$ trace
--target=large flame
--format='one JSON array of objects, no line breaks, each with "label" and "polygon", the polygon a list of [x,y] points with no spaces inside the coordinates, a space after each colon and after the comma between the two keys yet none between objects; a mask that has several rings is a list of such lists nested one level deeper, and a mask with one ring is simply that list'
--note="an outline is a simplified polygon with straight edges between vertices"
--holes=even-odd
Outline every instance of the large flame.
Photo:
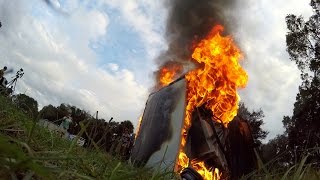
[{"label": "large flame", "polygon": [[177,160],[176,171],[180,172],[184,168],[191,166],[205,178],[203,179],[219,179],[218,169],[211,170],[206,168],[204,162],[194,162],[192,160],[190,165],[189,160],[184,152],[184,148],[186,143],[187,132],[191,125],[191,115],[195,108],[205,104],[206,108],[211,110],[214,115],[216,120],[227,126],[230,121],[237,115],[238,105],[240,98],[237,93],[237,89],[245,86],[248,79],[248,75],[240,65],[239,62],[242,57],[240,50],[235,44],[231,36],[225,36],[220,35],[224,28],[220,25],[216,25],[211,31],[206,38],[200,41],[195,47],[192,57],[200,66],[196,69],[186,74],[187,86],[187,100],[186,113],[184,125],[182,132],[182,139],[180,147],[180,151]]}]

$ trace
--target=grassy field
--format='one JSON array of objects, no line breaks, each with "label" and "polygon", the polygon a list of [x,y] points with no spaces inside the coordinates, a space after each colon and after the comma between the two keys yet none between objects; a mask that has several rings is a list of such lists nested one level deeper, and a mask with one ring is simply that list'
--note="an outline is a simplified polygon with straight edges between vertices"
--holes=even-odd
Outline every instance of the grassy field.
[{"label": "grassy field", "polygon": [[89,150],[78,146],[73,142],[61,138],[36,124],[36,118],[31,118],[26,115],[15,107],[8,99],[0,96],[0,179],[22,179],[24,180],[31,179],[112,179],[116,180],[131,179],[172,179],[173,173],[162,173],[153,171],[149,169],[137,168],[131,166],[126,162],[122,162],[104,152],[100,151],[97,147]]},{"label": "grassy field", "polygon": [[249,179],[270,180],[320,180],[320,171],[315,169],[311,163],[310,164],[306,163],[307,159],[310,154],[311,153],[306,153],[306,154],[302,160],[297,162],[296,163],[295,165],[279,168],[280,167],[274,165],[276,162],[283,154],[276,157],[271,161],[267,163],[264,164],[259,157],[259,155],[257,155],[258,159],[258,166],[257,170],[241,178],[242,179],[244,180]]},{"label": "grassy field", "polygon": [[[26,115],[15,107],[8,99],[0,96],[0,179],[21,179],[25,180],[32,179],[92,179],[109,179],[113,180],[134,179],[177,179],[175,175],[171,172],[163,173],[149,169],[133,167],[126,162],[119,161],[117,158],[111,156],[105,152],[100,151],[98,147],[89,150],[76,145],[75,141],[72,142],[61,138],[44,128],[40,127],[36,124],[36,118],[31,118]],[[258,179],[267,180],[271,179],[290,180],[299,180],[303,179],[307,180],[320,179],[320,172],[313,169],[311,164],[306,164],[307,156],[295,165],[282,169],[274,169],[271,162],[264,165],[260,159],[258,162],[258,170],[242,178],[243,179]],[[85,131],[84,127],[81,132]]]}]

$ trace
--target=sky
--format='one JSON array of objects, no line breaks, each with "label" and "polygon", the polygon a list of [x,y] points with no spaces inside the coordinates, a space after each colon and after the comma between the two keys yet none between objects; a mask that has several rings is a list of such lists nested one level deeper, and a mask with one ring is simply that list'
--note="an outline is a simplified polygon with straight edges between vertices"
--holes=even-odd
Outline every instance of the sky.
[{"label": "sky", "polygon": [[[46,105],[51,104],[56,106],[62,103],[71,104],[86,110],[93,114],[98,111],[101,118],[108,119],[113,116],[116,121],[130,120],[136,125],[139,117],[142,113],[148,96],[153,85],[153,73],[157,67],[154,60],[167,46],[164,35],[166,27],[167,10],[162,1],[136,0],[51,0],[49,5],[42,0],[0,0],[0,20],[3,26],[0,30],[0,66],[8,66],[16,71],[22,67],[26,73],[17,84],[17,91],[29,95],[37,100],[40,108]],[[249,83],[245,89],[240,90],[241,99],[251,110],[261,108],[265,115],[263,128],[270,132],[267,139],[273,138],[278,134],[283,132],[282,119],[284,115],[291,115],[300,80],[300,74],[295,64],[291,62],[286,51],[285,36],[286,32],[285,15],[290,14],[302,15],[307,18],[311,15],[312,11],[308,0],[293,0],[289,2],[284,0],[248,0],[238,6],[237,10],[231,13],[235,20],[235,27],[231,34],[236,40],[244,55],[243,66],[249,74]],[[6,76],[9,80],[14,74]]]}]

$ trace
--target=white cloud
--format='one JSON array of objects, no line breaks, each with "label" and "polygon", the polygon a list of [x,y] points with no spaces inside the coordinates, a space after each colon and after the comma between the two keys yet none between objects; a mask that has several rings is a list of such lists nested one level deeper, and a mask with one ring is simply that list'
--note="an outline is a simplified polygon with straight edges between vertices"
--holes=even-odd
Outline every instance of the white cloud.
[{"label": "white cloud", "polygon": [[96,10],[89,10],[79,9],[79,10],[72,14],[69,21],[75,23],[72,25],[78,28],[74,30],[80,30],[79,32],[81,35],[86,37],[82,39],[90,40],[94,40],[100,36],[101,36],[105,34],[107,29],[106,29],[109,22],[108,16],[100,11]]},{"label": "white cloud", "polygon": [[109,68],[114,72],[115,72],[119,70],[119,66],[117,64],[113,63],[109,63],[107,67]]},{"label": "white cloud", "polygon": [[163,35],[164,31],[166,12],[166,10],[163,6],[161,1],[134,0],[127,1],[125,0],[106,0],[105,3],[110,7],[118,9],[121,13],[121,14],[126,20],[129,26],[131,26],[133,30],[137,32],[143,41],[148,54],[151,59],[158,55],[159,51],[165,47],[165,43]]},{"label": "white cloud", "polygon": [[[17,69],[23,66],[25,73],[24,77],[18,82],[18,90],[23,93],[25,92],[36,99],[43,106],[49,104],[57,105],[64,102],[86,109],[93,113],[98,110],[101,117],[107,119],[112,116],[119,121],[127,119],[131,120],[135,124],[143,108],[146,98],[147,92],[146,88],[136,82],[134,74],[128,70],[123,68],[119,68],[118,64],[113,64],[104,68],[99,68],[96,64],[96,55],[88,46],[90,41],[94,41],[107,33],[108,19],[107,15],[97,10],[89,10],[79,9],[69,16],[57,20],[51,17],[38,17],[30,14],[35,7],[19,0],[0,0],[0,18],[4,25],[0,30],[0,42],[3,42],[0,48],[0,54],[1,64]],[[36,4],[36,8],[45,11],[46,6]]]},{"label": "white cloud", "polygon": [[[139,73],[151,73],[154,67],[153,59],[162,49],[166,48],[164,37],[165,23],[167,12],[160,1],[140,0],[99,0],[95,3],[99,8],[85,8],[79,5],[78,0],[66,1],[60,1],[54,6],[68,13],[67,17],[47,8],[44,3],[36,1],[0,0],[0,16],[3,26],[0,30],[0,55],[1,63],[17,68],[24,67],[26,73],[19,85],[19,91],[24,92],[36,98],[43,106],[52,103],[56,105],[64,101],[94,112],[99,109],[101,115],[107,119],[112,116],[119,120],[129,119],[135,122],[143,109],[147,94],[147,89],[135,80],[137,75],[113,62],[97,68],[97,56],[88,45],[92,42],[99,39],[108,33],[109,17],[102,9],[107,6],[119,11],[126,24],[142,39],[149,58],[142,61],[150,66],[150,70],[141,70],[135,67]],[[265,128],[270,131],[269,139],[282,131],[282,116],[292,114],[293,105],[300,81],[299,72],[294,63],[290,62],[286,52],[285,35],[286,31],[285,16],[291,13],[308,17],[311,12],[308,1],[293,0],[289,3],[283,0],[270,2],[266,0],[258,1],[250,0],[234,13],[238,21],[237,26],[234,30],[234,36],[239,41],[246,58],[245,67],[248,71],[250,77],[248,87],[241,91],[242,98],[249,107],[255,109],[261,107],[265,113]],[[41,13],[31,14],[35,10]],[[90,4],[91,0],[82,2]],[[150,82],[149,77],[145,80]]]},{"label": "white cloud", "polygon": [[246,105],[253,109],[261,107],[265,114],[265,128],[270,132],[268,139],[272,138],[277,134],[283,132],[282,117],[285,115],[291,115],[296,96],[300,82],[300,73],[294,62],[290,62],[289,57],[286,51],[286,43],[285,36],[287,32],[285,18],[287,14],[303,15],[307,18],[311,13],[311,8],[309,2],[296,0],[288,2],[283,0],[271,2],[266,0],[260,1],[249,0],[245,7],[241,7],[238,13],[237,19],[239,19],[238,26],[235,30],[235,34],[236,38],[240,43],[246,59],[243,66],[247,69],[249,76],[249,85],[243,90],[241,90],[242,98]]}]

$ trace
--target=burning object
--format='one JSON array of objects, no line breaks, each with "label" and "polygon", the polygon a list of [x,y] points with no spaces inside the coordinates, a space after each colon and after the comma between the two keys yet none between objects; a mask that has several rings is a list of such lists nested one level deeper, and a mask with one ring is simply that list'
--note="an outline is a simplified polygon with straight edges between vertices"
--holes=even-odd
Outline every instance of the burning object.
[{"label": "burning object", "polygon": [[[245,87],[248,77],[246,73],[241,67],[239,62],[242,56],[240,50],[235,44],[230,36],[222,36],[223,26],[217,25],[210,31],[206,37],[193,46],[192,60],[196,67],[195,69],[187,73],[179,79],[168,85],[173,80],[168,80],[173,75],[165,77],[167,83],[162,83],[163,76],[159,77],[159,84],[165,87],[150,95],[146,105],[141,124],[132,153],[131,160],[135,163],[148,166],[154,166],[159,165],[160,167],[172,169],[184,175],[194,172],[191,169],[195,170],[203,179],[216,179],[237,177],[245,173],[241,166],[242,161],[250,161],[247,169],[251,169],[254,163],[251,143],[252,139],[249,127],[242,118],[236,117],[240,98],[236,89]],[[177,68],[171,68],[165,67],[165,74],[175,74]],[[237,153],[237,148],[245,150]],[[238,144],[234,138],[243,143]],[[171,69],[175,72],[168,73]],[[237,168],[241,170],[234,170]]]},{"label": "burning object", "polygon": [[150,95],[147,101],[145,110],[144,111],[139,129],[132,152],[131,161],[136,164],[154,167],[158,165],[164,168],[174,169],[175,164],[178,151],[179,151],[181,138],[181,130],[183,126],[185,106],[186,106],[186,83],[185,79],[179,79],[174,85],[165,87],[157,92]]},{"label": "burning object", "polygon": [[[184,125],[186,102],[186,79],[183,77],[149,96],[146,105],[134,146],[132,150],[131,161],[135,165],[151,167],[160,167],[164,170],[173,170],[182,174],[181,176],[188,180],[192,177],[207,179],[220,179],[217,177],[229,177],[242,175],[251,171],[255,162],[252,146],[253,142],[250,130],[245,121],[237,117],[231,122],[227,128],[222,124],[215,120],[211,112],[203,107],[196,108],[192,116],[192,124],[185,139],[181,135]],[[184,156],[181,156],[181,152],[180,145],[183,140],[186,140],[185,145],[182,151]],[[187,159],[182,159],[182,162],[187,162],[187,165],[183,167],[179,166],[181,162],[181,157]],[[210,178],[205,178],[206,174]]]}]

